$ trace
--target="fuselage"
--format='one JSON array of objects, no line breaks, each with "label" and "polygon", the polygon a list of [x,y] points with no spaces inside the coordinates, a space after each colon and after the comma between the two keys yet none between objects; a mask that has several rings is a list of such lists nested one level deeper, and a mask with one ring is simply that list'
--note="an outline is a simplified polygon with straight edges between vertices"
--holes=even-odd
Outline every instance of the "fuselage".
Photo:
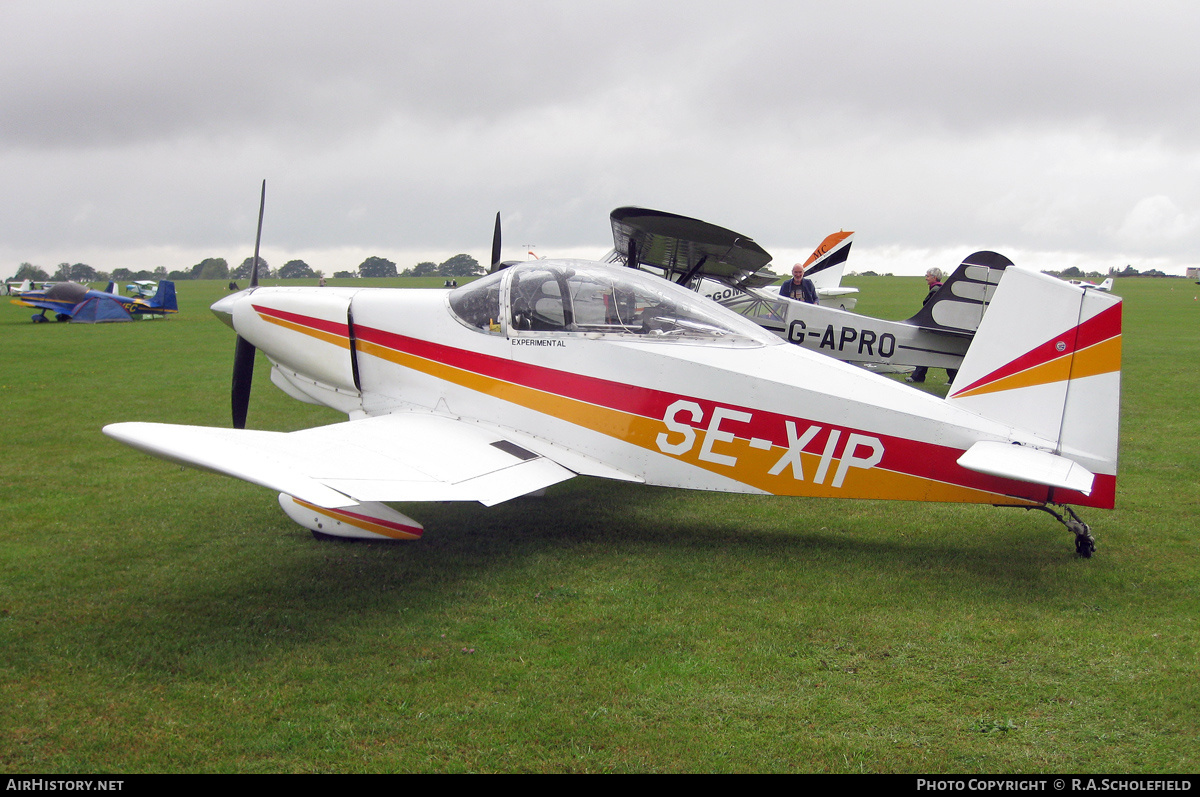
[{"label": "fuselage", "polygon": [[[539,261],[510,268],[453,291],[331,288],[258,288],[221,299],[212,309],[273,362],[272,382],[298,399],[329,405],[353,418],[401,412],[427,412],[466,420],[504,432],[527,448],[576,470],[666,486],[748,493],[1040,505],[1050,498],[1046,486],[986,475],[959,466],[956,461],[977,441],[997,441],[1053,449],[1054,442],[982,417],[936,397],[780,340],[737,314],[670,283],[629,270],[578,261]],[[1057,492],[1057,502],[1104,505],[1104,489],[1090,496]]]}]

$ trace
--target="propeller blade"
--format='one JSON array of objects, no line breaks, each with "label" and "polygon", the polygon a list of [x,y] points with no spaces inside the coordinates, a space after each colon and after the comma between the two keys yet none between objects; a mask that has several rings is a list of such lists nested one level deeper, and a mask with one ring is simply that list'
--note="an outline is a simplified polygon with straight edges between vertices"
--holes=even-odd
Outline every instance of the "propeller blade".
[{"label": "propeller blade", "polygon": [[[245,429],[252,383],[256,350],[251,343],[239,335],[236,342],[231,394],[232,421],[234,429]],[[250,290],[258,287],[259,256],[263,218],[265,206],[265,178],[262,185],[256,240],[249,286]]]},{"label": "propeller blade", "polygon": [[237,429],[245,429],[253,375],[256,348],[250,342],[238,335],[236,342],[231,398],[233,427]]},{"label": "propeller blade", "polygon": [[501,223],[500,212],[497,211],[492,246],[490,272],[495,271],[500,262],[501,254]]},{"label": "propeller blade", "polygon": [[250,288],[254,288],[258,286],[258,277],[259,255],[263,217],[265,206],[265,178],[262,183],[260,202],[260,209],[259,213],[255,247],[249,286]]}]

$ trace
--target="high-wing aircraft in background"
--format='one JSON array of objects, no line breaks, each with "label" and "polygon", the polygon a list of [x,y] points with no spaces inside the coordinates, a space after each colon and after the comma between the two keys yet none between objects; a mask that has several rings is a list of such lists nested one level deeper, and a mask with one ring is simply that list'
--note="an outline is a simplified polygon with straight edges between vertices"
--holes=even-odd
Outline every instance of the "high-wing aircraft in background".
[{"label": "high-wing aircraft in background", "polygon": [[146,299],[150,299],[156,294],[158,287],[156,282],[149,280],[140,280],[126,284],[125,289],[127,295]]},{"label": "high-wing aircraft in background", "polygon": [[136,315],[163,316],[177,312],[178,308],[174,285],[171,281],[162,280],[152,298],[126,297],[116,293],[114,284],[110,282],[106,291],[98,291],[76,282],[61,282],[43,290],[22,292],[19,297],[11,300],[13,304],[39,309],[32,317],[34,323],[47,322],[46,312],[53,312],[57,321],[69,321],[88,306],[107,308],[113,320],[127,320]]},{"label": "high-wing aircraft in background", "polygon": [[[650,209],[622,207],[610,214],[615,246],[606,259],[636,267],[695,290],[737,312],[792,343],[858,365],[915,366],[958,369],[1006,268],[1013,263],[995,252],[976,252],[965,259],[938,291],[914,316],[904,321],[889,321],[851,313],[838,307],[808,304],[781,296],[772,284],[779,277],[765,271],[772,257],[751,238],[704,221]],[[850,232],[828,237],[809,260],[814,263],[832,239],[847,235],[828,247],[828,254],[846,253]]]},{"label": "high-wing aircraft in background", "polygon": [[[493,505],[580,475],[683,488],[759,494],[981,503],[1045,510],[1074,532],[1079,555],[1091,556],[1095,541],[1071,505],[1112,508],[1116,486],[1121,330],[1121,300],[1029,271],[1010,269],[994,296],[950,395],[943,399],[782,341],[745,318],[676,284],[633,269],[589,261],[544,259],[516,264],[456,289],[265,288],[252,273],[250,288],[217,301],[212,310],[236,331],[232,429],[136,422],[106,425],[105,434],[155,456],[247,480],[277,491],[284,511],[316,535],[377,539],[417,538],[421,525],[381,502],[468,500]],[[255,350],[267,356],[274,385],[298,399],[347,413],[346,422],[289,433],[244,430]]]}]

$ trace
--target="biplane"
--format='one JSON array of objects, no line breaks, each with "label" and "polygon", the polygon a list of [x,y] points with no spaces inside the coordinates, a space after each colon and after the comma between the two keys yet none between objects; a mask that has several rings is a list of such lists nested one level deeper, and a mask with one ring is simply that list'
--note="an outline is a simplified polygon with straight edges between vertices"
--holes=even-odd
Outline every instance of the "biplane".
[{"label": "biplane", "polygon": [[[612,211],[611,220],[615,245],[605,260],[642,269],[692,289],[753,320],[757,324],[792,343],[846,362],[892,368],[917,366],[958,369],[1006,268],[1013,264],[1007,257],[990,251],[977,252],[964,259],[930,301],[908,320],[891,321],[849,312],[853,308],[844,297],[830,293],[834,273],[839,283],[852,233],[836,233],[826,238],[808,260],[808,269],[816,268],[815,282],[823,273],[831,275],[823,286],[817,285],[821,305],[806,304],[780,295],[772,284],[779,277],[767,271],[772,256],[748,236],[696,219],[650,209],[625,207]],[[831,263],[833,270],[820,268]]]}]

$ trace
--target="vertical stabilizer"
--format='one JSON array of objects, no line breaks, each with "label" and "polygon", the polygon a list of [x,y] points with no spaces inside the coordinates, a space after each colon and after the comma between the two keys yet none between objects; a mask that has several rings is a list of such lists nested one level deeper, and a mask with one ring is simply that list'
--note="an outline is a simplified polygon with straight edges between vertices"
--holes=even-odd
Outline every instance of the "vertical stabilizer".
[{"label": "vertical stabilizer", "polygon": [[1003,255],[989,251],[979,251],[968,256],[944,283],[935,295],[912,317],[905,322],[927,329],[955,333],[970,334],[977,330],[1001,279],[1012,261]]},{"label": "vertical stabilizer", "polygon": [[1120,394],[1121,300],[1109,294],[1086,290],[1045,275],[1016,268],[1008,268],[959,371],[947,401],[988,418],[1034,434],[1055,444],[1053,453],[1071,459],[1099,476],[1091,499],[1079,502],[1064,494],[1055,498],[1056,502],[1111,506],[1116,474]]},{"label": "vertical stabilizer", "polygon": [[159,282],[157,290],[154,296],[150,301],[148,306],[154,309],[169,312],[177,312],[178,308],[174,283],[168,280],[164,280]]},{"label": "vertical stabilizer", "polygon": [[806,278],[811,279],[818,290],[837,288],[840,284],[853,240],[854,231],[840,231],[827,236],[804,263]]}]

